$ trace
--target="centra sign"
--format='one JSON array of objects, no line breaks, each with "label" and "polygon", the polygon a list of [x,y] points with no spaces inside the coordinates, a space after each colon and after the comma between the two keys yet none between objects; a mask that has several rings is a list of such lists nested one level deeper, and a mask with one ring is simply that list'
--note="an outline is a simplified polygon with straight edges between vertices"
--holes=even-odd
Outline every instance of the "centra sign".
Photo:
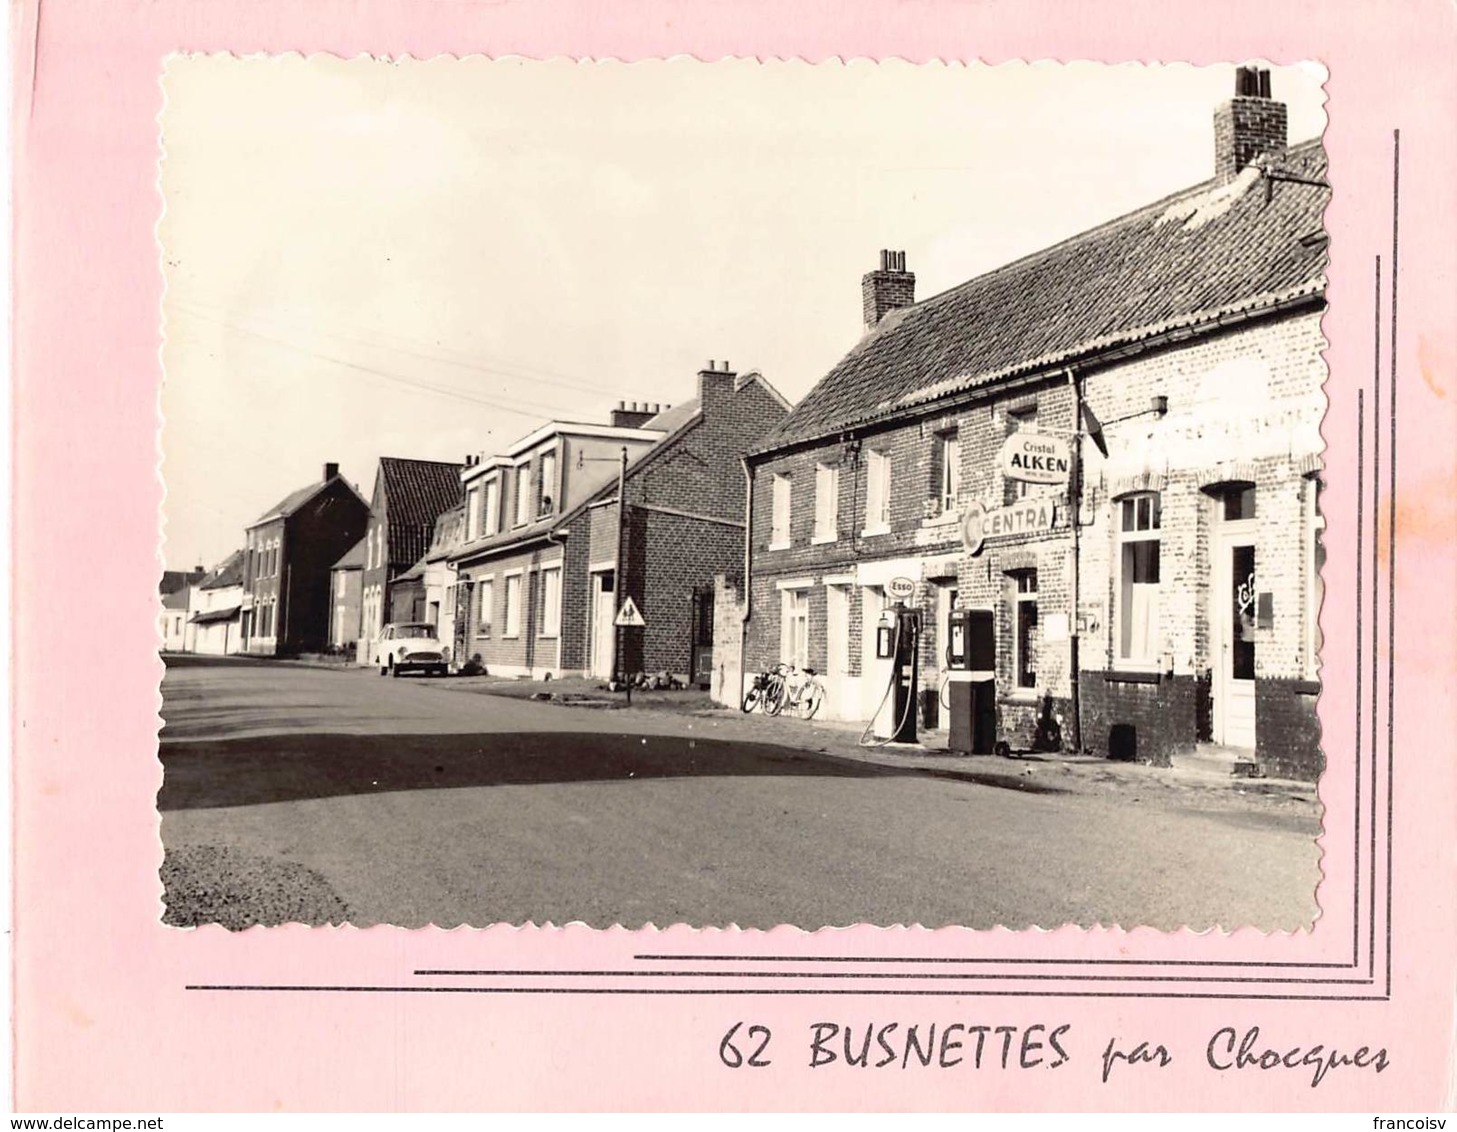
[{"label": "centra sign", "polygon": [[990,510],[983,509],[980,505],[972,504],[963,509],[961,528],[964,550],[971,555],[976,555],[988,540],[1051,531],[1056,527],[1058,510],[1056,500],[1049,498],[1025,500],[1011,506]]},{"label": "centra sign", "polygon": [[1018,481],[1039,484],[1062,485],[1069,481],[1071,470],[1071,453],[1069,443],[1062,438],[1027,430],[1019,430],[1008,437],[999,451],[998,462],[1004,477]]}]

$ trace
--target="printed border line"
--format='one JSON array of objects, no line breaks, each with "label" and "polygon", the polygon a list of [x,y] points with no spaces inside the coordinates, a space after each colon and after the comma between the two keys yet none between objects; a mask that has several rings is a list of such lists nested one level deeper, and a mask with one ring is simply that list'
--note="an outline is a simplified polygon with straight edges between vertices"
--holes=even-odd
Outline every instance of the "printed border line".
[{"label": "printed border line", "polygon": [[760,997],[793,996],[994,997],[1073,998],[1206,999],[1233,1001],[1323,1001],[1374,1002],[1387,1001],[1387,996],[1349,995],[1230,994],[1164,991],[1147,992],[1063,991],[1028,991],[984,989],[850,988],[756,988],[734,987],[719,988],[567,987],[517,986],[502,987],[390,985],[187,984],[184,990],[203,992],[436,994],[475,994],[667,996],[737,996],[752,995]]},{"label": "printed border line", "polygon": [[[1390,444],[1388,514],[1387,712],[1385,986],[1377,995],[1314,995],[1155,991],[877,988],[650,987],[512,986],[507,987],[384,985],[185,984],[186,991],[289,993],[405,993],[721,996],[725,995],[798,996],[997,997],[1192,999],[1232,1001],[1303,1001],[1370,1002],[1390,1001],[1392,987],[1394,799],[1394,774],[1396,495],[1398,489],[1395,462],[1397,430],[1396,392],[1398,359],[1397,316],[1399,273],[1400,130],[1393,130],[1393,186],[1390,363]],[[1257,961],[1063,960],[872,956],[802,956],[794,959],[823,962],[880,962],[1053,963],[1061,965],[1197,966],[1239,968],[1347,969],[1359,963],[1359,946],[1352,964],[1261,963]],[[1378,788],[1377,751],[1379,689],[1373,686],[1372,818],[1371,889],[1368,952],[1371,980],[1210,978],[1197,976],[1133,977],[1128,981],[1299,983],[1333,986],[1374,983],[1376,928],[1376,813]],[[701,973],[709,977],[752,975],[819,978],[936,977],[1114,981],[1119,977],[1078,975],[1008,976],[978,972],[951,976],[898,973],[731,972],[720,970]],[[1373,685],[1379,683],[1380,668],[1375,646],[1379,638],[1379,463],[1373,478]],[[1361,649],[1361,501],[1365,488],[1361,457],[1364,440],[1364,391],[1358,388],[1357,563],[1357,650]],[[716,962],[781,961],[779,957],[731,955],[638,955],[635,960],[711,961]],[[673,977],[665,971],[583,972],[592,975]],[[1359,800],[1361,729],[1358,722],[1355,751],[1357,796]],[[1359,937],[1359,866],[1354,888],[1353,917]],[[518,972],[510,976],[567,975],[571,972]],[[1358,801],[1355,836],[1358,867],[1360,849]],[[1357,664],[1357,711],[1359,720],[1361,664]],[[1380,302],[1378,282],[1376,321],[1379,342]],[[1379,461],[1379,420],[1373,420],[1376,441]],[[1379,362],[1375,380],[1379,405]]]}]

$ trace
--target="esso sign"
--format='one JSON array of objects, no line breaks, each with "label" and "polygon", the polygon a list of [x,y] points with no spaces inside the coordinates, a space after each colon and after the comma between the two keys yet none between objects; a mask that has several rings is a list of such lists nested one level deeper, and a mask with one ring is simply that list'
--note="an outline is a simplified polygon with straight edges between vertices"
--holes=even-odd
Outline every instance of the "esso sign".
[{"label": "esso sign", "polygon": [[902,577],[891,578],[887,584],[886,591],[891,598],[898,601],[908,601],[915,593],[915,584],[913,580]]}]

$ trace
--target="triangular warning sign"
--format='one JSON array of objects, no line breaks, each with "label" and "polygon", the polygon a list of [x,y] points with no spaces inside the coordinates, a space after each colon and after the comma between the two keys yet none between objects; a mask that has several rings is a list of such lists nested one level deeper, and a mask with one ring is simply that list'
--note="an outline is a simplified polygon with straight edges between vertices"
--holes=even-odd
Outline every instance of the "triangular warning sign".
[{"label": "triangular warning sign", "polygon": [[616,627],[645,627],[645,621],[631,597],[627,597],[624,601],[614,622]]}]

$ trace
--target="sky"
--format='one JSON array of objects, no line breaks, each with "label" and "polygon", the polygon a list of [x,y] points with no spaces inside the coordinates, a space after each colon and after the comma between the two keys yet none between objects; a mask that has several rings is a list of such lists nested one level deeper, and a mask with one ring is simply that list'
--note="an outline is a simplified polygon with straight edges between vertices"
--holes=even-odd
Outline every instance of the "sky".
[{"label": "sky", "polygon": [[[245,526],[334,461],[368,500],[379,455],[445,460],[498,451],[549,419],[604,422],[618,400],[678,403],[695,395],[697,371],[711,359],[761,373],[791,401],[798,401],[862,334],[860,280],[886,248],[905,251],[918,300],[1211,176],[1214,108],[1234,93],[1234,66],[1039,64],[644,62],[176,56],[163,74],[160,251],[166,286],[162,312],[164,555],[169,569],[214,565],[242,543]],[[1325,124],[1321,66],[1272,67],[1272,94],[1289,106],[1291,142],[1320,135]]]}]

